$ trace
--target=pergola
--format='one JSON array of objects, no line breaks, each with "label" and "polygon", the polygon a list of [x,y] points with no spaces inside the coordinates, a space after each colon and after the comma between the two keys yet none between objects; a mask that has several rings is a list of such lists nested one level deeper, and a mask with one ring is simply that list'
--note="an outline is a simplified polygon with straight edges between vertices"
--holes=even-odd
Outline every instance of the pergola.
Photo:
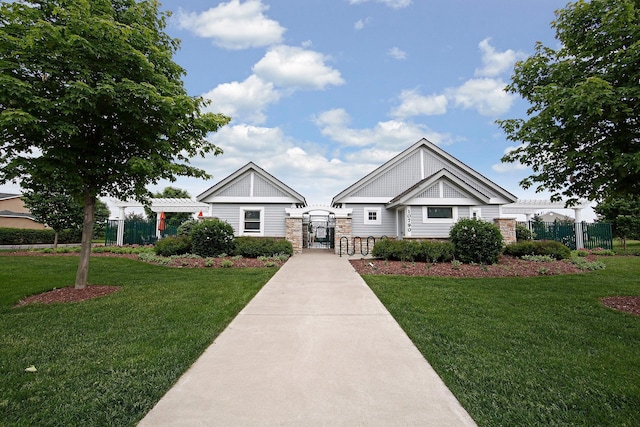
[{"label": "pergola", "polygon": [[549,200],[526,200],[520,199],[516,202],[502,206],[501,210],[503,214],[524,214],[528,223],[534,214],[540,210],[555,209],[573,209],[575,213],[575,224],[576,246],[579,248],[584,246],[582,219],[582,210],[589,207],[589,203],[586,201],[581,201],[577,204],[568,208],[565,206],[565,202],[553,202]]},{"label": "pergola", "polygon": [[[186,212],[190,213],[209,212],[210,207],[207,203],[198,202],[188,198],[151,198],[150,205],[146,206],[152,211],[156,213],[165,212]],[[128,200],[124,201],[115,199],[111,199],[112,204],[118,207],[120,211],[119,216],[116,245],[122,245],[124,240],[124,229],[125,211],[127,207],[138,208],[146,207],[143,203],[133,200]],[[160,215],[158,215],[156,221],[156,236],[160,238],[159,222],[160,224]]]},{"label": "pergola", "polygon": [[578,223],[582,222],[582,210],[589,207],[589,202],[585,201],[580,201],[577,205],[567,208],[564,201],[554,202],[547,200],[538,200],[518,199],[515,203],[507,204],[502,206],[502,214],[522,214],[526,216],[526,220],[530,221],[532,216],[540,210],[557,209],[573,209],[575,213],[575,222]]}]

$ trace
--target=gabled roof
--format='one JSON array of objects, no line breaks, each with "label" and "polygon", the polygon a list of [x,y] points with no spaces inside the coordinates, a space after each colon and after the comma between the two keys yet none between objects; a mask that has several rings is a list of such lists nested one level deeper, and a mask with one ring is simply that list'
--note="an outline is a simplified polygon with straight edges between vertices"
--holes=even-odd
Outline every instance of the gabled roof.
[{"label": "gabled roof", "polygon": [[32,214],[28,213],[15,212],[7,210],[0,210],[0,217],[7,217],[22,218],[26,218],[31,220],[36,221],[35,217]]},{"label": "gabled roof", "polygon": [[245,165],[202,193],[196,197],[196,200],[201,201],[215,195],[249,172],[254,172],[262,178],[294,200],[299,204],[306,205],[306,201],[303,196],[252,162],[250,162]]},{"label": "gabled roof", "polygon": [[447,180],[461,188],[468,193],[474,198],[486,204],[490,203],[490,198],[489,196],[474,188],[462,179],[446,169],[441,169],[441,170],[430,176],[420,181],[394,198],[387,204],[387,208],[391,208],[402,204],[415,197],[431,186],[443,179]]},{"label": "gabled roof", "polygon": [[8,199],[17,198],[21,197],[21,194],[5,193],[0,193],[0,200],[4,200]]},{"label": "gabled roof", "polygon": [[[465,164],[438,147],[426,139],[423,138],[388,161],[338,194],[332,199],[332,204],[343,203],[342,200],[346,199],[384,175],[417,153],[423,150],[443,165],[439,169],[446,169],[453,173],[461,180],[464,176],[464,181],[470,186],[479,191],[482,186],[490,193],[489,196],[498,196],[506,202],[515,202],[517,197]],[[422,169],[423,174],[434,174],[433,170],[426,173],[424,172],[426,168]],[[399,195],[400,194],[394,194],[389,197],[389,201]],[[418,183],[427,177],[419,178],[415,180]]]}]

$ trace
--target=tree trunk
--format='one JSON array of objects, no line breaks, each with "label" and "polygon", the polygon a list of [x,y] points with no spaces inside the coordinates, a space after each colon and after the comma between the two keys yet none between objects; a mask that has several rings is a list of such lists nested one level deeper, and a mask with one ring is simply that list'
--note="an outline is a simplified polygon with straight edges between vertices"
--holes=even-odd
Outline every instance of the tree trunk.
[{"label": "tree trunk", "polygon": [[88,280],[89,264],[91,252],[92,237],[94,224],[94,218],[96,202],[96,197],[92,195],[85,189],[84,202],[84,215],[82,232],[80,256],[75,283],[75,289],[84,289],[87,285]]},{"label": "tree trunk", "polygon": [[58,231],[53,230],[55,231],[54,237],[53,248],[53,249],[54,254],[57,250],[58,240]]}]

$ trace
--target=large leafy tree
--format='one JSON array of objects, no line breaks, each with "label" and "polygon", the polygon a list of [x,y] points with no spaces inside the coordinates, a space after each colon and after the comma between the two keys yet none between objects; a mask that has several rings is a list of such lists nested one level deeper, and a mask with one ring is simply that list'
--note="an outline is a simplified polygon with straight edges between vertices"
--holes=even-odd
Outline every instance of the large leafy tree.
[{"label": "large leafy tree", "polygon": [[594,209],[598,216],[599,220],[612,223],[612,229],[614,236],[620,238],[623,243],[623,247],[626,251],[626,243],[627,239],[636,239],[640,238],[640,196],[626,196],[628,197],[612,198],[606,199],[597,205]]},{"label": "large leafy tree", "polygon": [[209,153],[218,154],[222,151],[205,138],[230,120],[222,115],[201,112],[204,102],[202,98],[188,96],[182,81],[184,70],[171,59],[180,44],[164,32],[167,14],[159,12],[158,2],[151,0],[24,0],[0,3],[0,182],[29,177],[41,183],[51,176],[59,176],[66,191],[84,205],[82,247],[75,287],[86,287],[96,199],[102,196],[143,200],[148,194],[147,185],[178,176],[209,177],[206,172],[189,164],[188,158]]},{"label": "large leafy tree", "polygon": [[533,174],[519,183],[525,188],[536,186],[537,191],[550,190],[554,201],[566,197],[571,204],[581,197],[596,201],[608,196],[617,197],[640,192],[640,0],[593,0],[575,2],[556,12],[556,20],[551,24],[561,45],[557,50],[537,43],[535,54],[524,61],[517,63],[508,91],[519,94],[530,103],[527,120],[513,119],[497,121],[510,140],[523,143],[518,148],[502,157],[505,162],[519,162],[532,168]]}]

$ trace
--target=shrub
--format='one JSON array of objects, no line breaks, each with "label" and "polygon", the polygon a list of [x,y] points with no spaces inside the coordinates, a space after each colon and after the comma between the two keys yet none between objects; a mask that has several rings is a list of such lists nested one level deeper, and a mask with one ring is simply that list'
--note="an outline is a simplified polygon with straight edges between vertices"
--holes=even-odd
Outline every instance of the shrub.
[{"label": "shrub", "polygon": [[503,238],[498,227],[491,223],[476,219],[465,218],[458,221],[452,228],[450,232],[450,238],[455,248],[455,257],[459,260],[465,263],[470,263],[491,264],[496,263],[503,248]]},{"label": "shrub", "polygon": [[452,242],[423,241],[420,245],[420,260],[422,261],[435,263],[438,262],[449,262],[454,258],[455,248]]},{"label": "shrub", "polygon": [[192,252],[202,257],[215,257],[222,253],[232,253],[234,249],[234,244],[233,229],[229,223],[216,219],[211,220],[204,220],[193,226],[191,232]]},{"label": "shrub", "polygon": [[250,258],[267,257],[271,257],[278,254],[285,254],[291,256],[293,253],[293,247],[289,240],[267,237],[243,236],[235,238],[235,248],[233,254],[239,256]]},{"label": "shrub", "polygon": [[[51,229],[29,229],[7,228],[0,228],[0,245],[19,245],[42,244],[52,244],[54,241],[55,232]],[[61,230],[58,235],[58,244],[77,243],[81,242],[81,230]]]},{"label": "shrub", "polygon": [[534,236],[534,233],[529,229],[525,226],[521,224],[517,224],[516,227],[516,238],[518,242],[523,241],[528,241],[533,240]]},{"label": "shrub", "polygon": [[188,236],[176,236],[174,237],[168,237],[161,239],[157,241],[154,248],[156,255],[163,256],[167,257],[177,255],[181,255],[191,252],[191,242]]},{"label": "shrub", "polygon": [[194,219],[192,219],[184,222],[178,226],[177,231],[177,235],[180,236],[190,236],[192,231],[193,227],[199,223],[199,221]]},{"label": "shrub", "polygon": [[526,241],[508,245],[504,249],[504,254],[517,257],[521,257],[525,255],[548,255],[557,260],[566,259],[570,257],[571,253],[570,249],[566,246],[559,242],[551,241]]},{"label": "shrub", "polygon": [[454,249],[453,244],[449,242],[427,241],[403,240],[395,240],[383,239],[376,242],[372,251],[372,256],[387,260],[396,260],[410,262],[447,262],[452,260],[454,255]]}]

